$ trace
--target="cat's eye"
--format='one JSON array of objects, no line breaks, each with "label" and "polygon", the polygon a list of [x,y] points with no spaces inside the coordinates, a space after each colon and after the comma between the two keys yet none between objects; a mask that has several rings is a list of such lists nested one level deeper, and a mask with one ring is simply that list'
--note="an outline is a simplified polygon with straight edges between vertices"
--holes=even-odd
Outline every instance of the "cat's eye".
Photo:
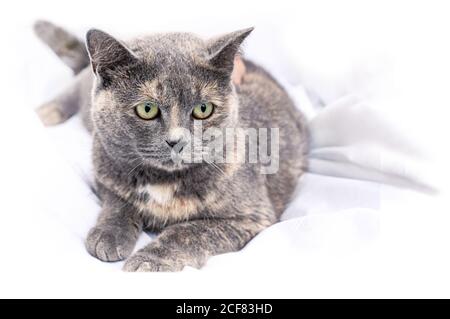
[{"label": "cat's eye", "polygon": [[210,102],[205,102],[203,103],[197,104],[194,108],[192,114],[194,118],[198,119],[203,120],[209,117],[210,117],[213,112],[214,108],[214,105]]},{"label": "cat's eye", "polygon": [[159,113],[159,109],[156,103],[151,102],[149,101],[145,101],[147,102],[139,103],[135,108],[136,112],[139,117],[145,120],[149,120],[153,119],[157,117]]}]

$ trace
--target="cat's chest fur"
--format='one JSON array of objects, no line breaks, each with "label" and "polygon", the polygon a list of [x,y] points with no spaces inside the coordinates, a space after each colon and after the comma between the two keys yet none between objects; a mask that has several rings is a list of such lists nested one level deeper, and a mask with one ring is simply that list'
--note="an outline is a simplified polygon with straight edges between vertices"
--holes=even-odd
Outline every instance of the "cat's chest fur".
[{"label": "cat's chest fur", "polygon": [[148,183],[137,187],[135,190],[136,195],[135,197],[134,204],[143,214],[167,221],[175,221],[186,220],[203,210],[207,202],[211,200],[203,201],[193,194],[189,195],[184,194],[180,195],[178,191],[180,187],[178,183],[158,184],[152,184]]},{"label": "cat's chest fur", "polygon": [[179,186],[176,184],[147,184],[137,188],[137,193],[144,195],[148,202],[158,205],[164,205],[168,204],[174,200],[175,192]]}]

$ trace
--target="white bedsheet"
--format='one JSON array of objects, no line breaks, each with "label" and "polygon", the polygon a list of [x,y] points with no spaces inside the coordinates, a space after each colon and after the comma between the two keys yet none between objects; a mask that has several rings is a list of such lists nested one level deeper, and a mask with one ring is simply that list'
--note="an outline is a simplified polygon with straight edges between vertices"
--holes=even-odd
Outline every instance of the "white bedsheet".
[{"label": "white bedsheet", "polygon": [[[320,107],[308,96],[304,87],[283,77],[282,70],[275,65],[264,65],[275,73],[310,119],[312,142],[309,171],[302,177],[292,203],[282,217],[282,221],[259,234],[241,251],[211,258],[201,271],[187,267],[182,273],[134,275],[119,273],[122,263],[103,263],[88,255],[83,244],[86,234],[95,222],[99,207],[86,182],[92,180],[90,157],[90,137],[83,129],[79,118],[75,117],[59,127],[45,129],[39,122],[27,103],[37,104],[54,95],[70,81],[70,74],[30,37],[26,37],[28,49],[35,50],[34,55],[24,55],[28,60],[20,70],[26,75],[28,100],[17,99],[16,109],[2,109],[2,159],[0,184],[4,210],[0,213],[0,243],[2,258],[0,280],[6,289],[0,289],[0,296],[44,296],[210,297],[357,296],[416,296],[423,292],[408,288],[421,283],[423,290],[437,280],[448,284],[448,218],[440,198],[434,194],[436,185],[428,172],[426,157],[411,138],[409,130],[400,131],[395,124],[386,119],[386,109],[376,96],[346,93],[332,96],[327,92],[324,106]],[[152,236],[141,234],[136,250],[150,241]],[[420,271],[426,271],[426,275],[416,277]]]}]

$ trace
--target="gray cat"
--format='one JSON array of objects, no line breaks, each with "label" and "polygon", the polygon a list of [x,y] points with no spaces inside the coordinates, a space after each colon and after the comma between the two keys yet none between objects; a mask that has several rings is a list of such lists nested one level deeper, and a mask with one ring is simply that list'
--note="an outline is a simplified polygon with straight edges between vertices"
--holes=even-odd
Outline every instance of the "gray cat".
[{"label": "gray cat", "polygon": [[[104,261],[116,261],[126,259],[124,271],[180,271],[185,265],[200,268],[210,256],[240,250],[257,234],[277,221],[288,203],[299,178],[305,168],[308,135],[304,119],[284,89],[264,70],[250,61],[239,58],[239,47],[253,29],[237,31],[205,41],[189,33],[157,34],[122,42],[99,30],[90,30],[86,37],[86,44],[59,27],[40,21],[35,26],[35,31],[77,75],[71,87],[56,98],[38,109],[38,114],[46,125],[60,124],[79,111],[86,126],[93,136],[93,157],[96,188],[102,203],[102,209],[96,225],[90,231],[86,240],[87,251],[93,256]],[[204,131],[210,128],[279,128],[278,171],[273,174],[261,174],[261,163],[221,162],[198,161],[194,163],[175,162],[172,155],[189,152],[183,131],[193,132],[195,122],[200,122]],[[159,232],[158,237],[145,247],[132,255],[137,238],[145,230]],[[239,79],[232,81],[232,72],[241,62]]]}]

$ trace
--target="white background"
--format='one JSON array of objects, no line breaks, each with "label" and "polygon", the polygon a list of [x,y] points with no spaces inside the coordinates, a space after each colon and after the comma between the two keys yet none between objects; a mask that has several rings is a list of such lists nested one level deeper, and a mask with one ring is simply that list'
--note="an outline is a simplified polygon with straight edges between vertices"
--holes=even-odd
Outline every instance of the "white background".
[{"label": "white background", "polygon": [[[421,237],[449,229],[449,223],[432,224],[436,212],[446,213],[444,203],[450,175],[446,165],[449,161],[449,131],[450,10],[445,1],[230,1],[129,1],[15,1],[1,4],[1,100],[0,137],[2,149],[0,157],[2,179],[0,197],[3,201],[0,212],[2,216],[1,232],[0,253],[0,296],[83,297],[375,297],[450,297],[448,272],[449,260],[446,245],[420,247],[421,255],[413,253],[423,241]],[[35,232],[33,218],[23,221],[17,212],[33,209],[36,203],[30,202],[28,194],[41,184],[27,180],[26,173],[42,149],[33,146],[33,141],[40,136],[29,136],[30,128],[20,126],[24,121],[21,108],[34,106],[33,94],[46,88],[46,81],[30,83],[30,78],[37,79],[36,75],[27,74],[26,64],[14,48],[27,49],[27,43],[17,43],[37,18],[44,18],[80,33],[93,26],[121,36],[158,31],[191,31],[206,35],[252,26],[256,27],[253,37],[247,48],[262,64],[275,56],[280,60],[270,63],[291,82],[301,82],[311,89],[320,88],[326,101],[348,90],[386,65],[390,65],[392,75],[385,84],[397,94],[386,114],[399,129],[407,131],[433,163],[426,175],[441,189],[442,195],[433,206],[414,207],[411,214],[423,214],[410,225],[400,216],[382,229],[387,241],[394,232],[397,236],[416,235],[416,240],[384,252],[382,261],[375,252],[329,265],[329,259],[307,263],[295,277],[290,265],[272,269],[231,270],[227,272],[191,272],[188,276],[181,274],[137,274],[104,273],[100,268],[82,276],[63,268],[64,264],[46,264],[39,247],[33,246],[33,238],[26,239],[30,243],[19,248],[30,258],[21,259],[19,266],[11,257],[16,250],[15,241]],[[24,171],[15,171],[14,161],[24,163]],[[60,77],[64,81],[71,75],[62,67]],[[265,50],[257,53],[265,39],[269,39]],[[43,58],[58,64],[57,60],[49,54]],[[354,72],[355,67],[365,65],[364,72]],[[412,207],[398,205],[399,213]],[[396,259],[400,254],[406,254],[402,263]],[[25,156],[14,156],[19,148]],[[45,79],[45,62],[41,77]],[[65,247],[61,247],[62,259]]]}]

